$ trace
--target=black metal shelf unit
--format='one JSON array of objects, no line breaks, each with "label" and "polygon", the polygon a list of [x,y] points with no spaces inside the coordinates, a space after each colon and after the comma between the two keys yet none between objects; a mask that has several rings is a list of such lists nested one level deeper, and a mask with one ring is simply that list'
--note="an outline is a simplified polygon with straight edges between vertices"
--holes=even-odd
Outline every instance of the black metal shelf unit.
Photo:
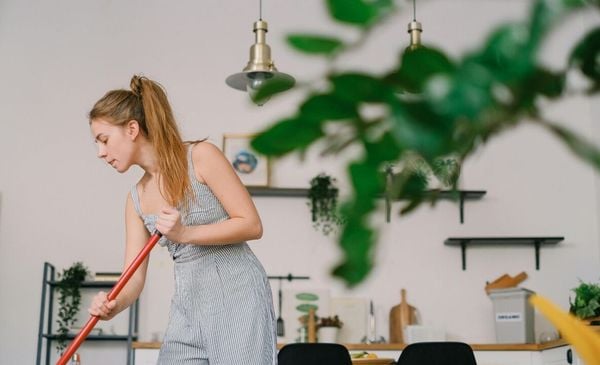
[{"label": "black metal shelf unit", "polygon": [[[464,203],[468,200],[480,200],[487,192],[483,190],[430,190],[426,193],[430,196],[437,196],[438,199],[457,201],[459,202],[459,210],[460,222],[464,224]],[[265,187],[247,187],[250,194],[257,197],[308,197],[309,188],[287,188]],[[382,195],[385,199],[386,205],[386,221],[390,223],[391,213],[391,200]],[[402,199],[393,199],[393,201],[399,201]]]},{"label": "black metal shelf unit", "polygon": [[564,237],[560,237],[555,237],[452,237],[445,240],[445,245],[454,246],[461,246],[462,265],[462,269],[466,271],[466,249],[468,245],[494,245],[498,246],[515,245],[532,245],[535,249],[535,254],[536,270],[539,270],[540,264],[540,249],[543,244],[556,244],[564,240]]},{"label": "black metal shelf unit", "polygon": [[[54,312],[54,290],[60,282],[55,279],[55,267],[47,262],[44,264],[42,286],[42,294],[41,298],[36,365],[50,365],[51,351],[53,351],[52,342],[58,339],[59,336],[53,332]],[[138,322],[139,300],[136,300],[134,304],[129,307],[128,330],[127,334],[117,335],[112,334],[106,335],[101,334],[97,335],[90,335],[86,337],[86,341],[106,341],[127,342],[127,365],[132,365],[134,362],[134,353],[132,349],[132,343],[138,339]],[[112,288],[116,282],[86,281],[81,284],[81,289],[90,288]],[[74,339],[75,334],[70,334],[66,336],[70,340]]]}]

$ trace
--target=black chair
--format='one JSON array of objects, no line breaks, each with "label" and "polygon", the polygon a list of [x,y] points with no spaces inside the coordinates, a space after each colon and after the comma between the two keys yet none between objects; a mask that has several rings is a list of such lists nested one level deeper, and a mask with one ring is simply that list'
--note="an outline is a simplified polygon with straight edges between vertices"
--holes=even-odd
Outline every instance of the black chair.
[{"label": "black chair", "polygon": [[471,347],[465,343],[459,342],[422,342],[410,344],[403,349],[397,362],[398,365],[476,365],[476,361]]},{"label": "black chair", "polygon": [[278,365],[352,365],[351,357],[347,348],[342,345],[333,343],[296,343],[283,346],[278,353]]}]

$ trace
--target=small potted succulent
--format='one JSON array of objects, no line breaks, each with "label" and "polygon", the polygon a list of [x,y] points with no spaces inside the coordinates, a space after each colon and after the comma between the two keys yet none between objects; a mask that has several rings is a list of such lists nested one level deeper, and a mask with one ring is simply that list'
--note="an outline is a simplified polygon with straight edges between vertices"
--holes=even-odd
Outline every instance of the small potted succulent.
[{"label": "small potted succulent", "polygon": [[336,343],[339,331],[342,327],[343,323],[337,315],[327,317],[321,317],[317,324],[317,331],[318,341],[324,343]]},{"label": "small potted succulent", "polygon": [[570,297],[569,299],[570,305],[570,312],[579,318],[591,324],[597,325],[600,324],[600,284],[586,283],[580,280],[580,285],[571,290],[576,294],[572,302]]}]

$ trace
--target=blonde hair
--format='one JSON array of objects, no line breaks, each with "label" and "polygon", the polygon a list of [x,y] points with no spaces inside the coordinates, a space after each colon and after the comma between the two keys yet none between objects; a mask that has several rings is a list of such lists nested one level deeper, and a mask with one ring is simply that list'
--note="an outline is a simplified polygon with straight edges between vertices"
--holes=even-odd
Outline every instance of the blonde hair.
[{"label": "blonde hair", "polygon": [[185,206],[186,199],[191,193],[191,189],[186,156],[186,148],[181,137],[164,89],[160,84],[143,76],[134,75],[131,80],[130,85],[131,90],[120,89],[107,92],[102,98],[95,103],[89,114],[90,124],[93,119],[102,118],[111,124],[124,127],[129,121],[134,120],[138,122],[142,133],[152,145],[156,153],[160,173],[159,180],[160,191],[167,202],[173,206],[178,206],[181,202]]}]

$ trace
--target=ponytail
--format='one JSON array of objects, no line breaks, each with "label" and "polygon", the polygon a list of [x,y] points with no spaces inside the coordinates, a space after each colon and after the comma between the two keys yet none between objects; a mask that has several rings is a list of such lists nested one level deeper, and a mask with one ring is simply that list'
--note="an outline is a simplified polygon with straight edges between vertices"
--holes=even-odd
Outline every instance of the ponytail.
[{"label": "ponytail", "polygon": [[131,90],[114,90],[109,92],[95,104],[90,114],[90,120],[100,117],[106,117],[113,125],[124,125],[131,120],[136,120],[140,125],[141,132],[146,136],[154,148],[160,173],[159,178],[159,185],[161,193],[167,202],[173,206],[187,206],[187,197],[191,196],[191,189],[186,154],[186,149],[181,137],[165,92],[161,85],[143,76],[134,75],[131,80],[130,85]]}]

